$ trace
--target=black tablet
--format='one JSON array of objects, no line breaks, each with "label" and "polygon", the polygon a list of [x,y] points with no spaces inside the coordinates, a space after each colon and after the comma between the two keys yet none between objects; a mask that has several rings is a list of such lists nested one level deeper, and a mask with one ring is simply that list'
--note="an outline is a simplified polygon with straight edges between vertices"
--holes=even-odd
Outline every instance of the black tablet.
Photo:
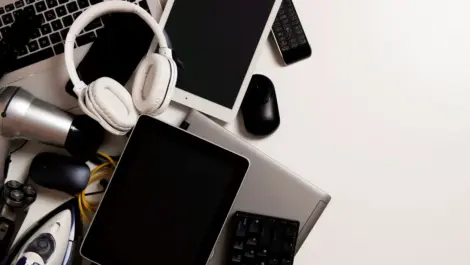
[{"label": "black tablet", "polygon": [[147,116],[141,116],[131,135],[102,201],[82,244],[81,253],[85,258],[102,265],[176,264],[181,265],[205,264],[215,243],[250,163],[247,159],[180,129]]}]

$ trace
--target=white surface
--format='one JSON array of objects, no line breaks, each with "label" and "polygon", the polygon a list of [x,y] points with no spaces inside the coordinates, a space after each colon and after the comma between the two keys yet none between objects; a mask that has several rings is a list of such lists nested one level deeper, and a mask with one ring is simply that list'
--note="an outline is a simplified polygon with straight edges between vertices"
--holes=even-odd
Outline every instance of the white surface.
[{"label": "white surface", "polygon": [[[251,141],[255,146],[331,194],[333,199],[297,256],[295,265],[330,265],[356,264],[361,265],[470,264],[470,256],[470,125],[470,2],[462,0],[437,1],[433,0],[329,0],[294,0],[313,49],[313,55],[309,60],[283,68],[276,62],[274,49],[267,44],[256,71],[270,76],[276,86],[283,125],[269,138]],[[17,178],[24,177],[35,147],[32,143],[13,159],[11,176]],[[33,205],[31,216],[40,217],[56,205],[58,199],[40,189],[41,201]],[[177,106],[163,115],[165,120],[175,122],[182,119],[186,109]],[[239,132],[238,123],[226,125],[232,131]]]}]

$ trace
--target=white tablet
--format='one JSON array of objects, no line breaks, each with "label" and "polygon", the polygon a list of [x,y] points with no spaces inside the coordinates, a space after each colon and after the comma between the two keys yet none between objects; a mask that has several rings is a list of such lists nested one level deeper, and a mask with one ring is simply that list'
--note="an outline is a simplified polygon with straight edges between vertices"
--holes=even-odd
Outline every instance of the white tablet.
[{"label": "white tablet", "polygon": [[238,111],[254,71],[264,43],[267,38],[281,3],[281,0],[244,0],[230,1],[222,0],[180,1],[168,0],[166,7],[163,12],[160,23],[164,27],[170,38],[174,52],[179,62],[179,69],[177,87],[173,100],[226,122],[233,120]]}]

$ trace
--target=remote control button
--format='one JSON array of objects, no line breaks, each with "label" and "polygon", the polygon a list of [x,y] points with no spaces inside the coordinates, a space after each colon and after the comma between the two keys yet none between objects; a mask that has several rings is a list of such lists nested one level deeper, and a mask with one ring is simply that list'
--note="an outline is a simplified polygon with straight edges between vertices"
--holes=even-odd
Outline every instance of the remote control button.
[{"label": "remote control button", "polygon": [[233,248],[239,250],[243,250],[244,244],[242,241],[237,242],[235,243]]},{"label": "remote control button", "polygon": [[268,253],[267,249],[263,249],[257,253],[257,256],[261,257],[265,257],[269,254]]},{"label": "remote control button", "polygon": [[250,258],[254,258],[255,253],[254,250],[249,250],[251,251],[245,252],[244,256],[247,258],[252,259]]},{"label": "remote control button", "polygon": [[260,223],[260,221],[259,220],[255,220],[250,224],[249,228],[249,232],[252,233],[259,233]]},{"label": "remote control button", "polygon": [[281,261],[281,265],[292,265],[292,261],[287,259],[282,259]]},{"label": "remote control button", "polygon": [[257,244],[257,239],[255,238],[251,238],[247,240],[247,245],[254,246],[258,245]]},{"label": "remote control button", "polygon": [[268,261],[268,265],[279,265],[279,261],[275,258],[273,258]]},{"label": "remote control button", "polygon": [[242,259],[241,255],[236,255],[232,257],[232,262],[236,263],[240,263]]},{"label": "remote control button", "polygon": [[243,219],[238,221],[237,225],[236,236],[239,237],[245,237],[247,228],[247,219],[245,218]]}]

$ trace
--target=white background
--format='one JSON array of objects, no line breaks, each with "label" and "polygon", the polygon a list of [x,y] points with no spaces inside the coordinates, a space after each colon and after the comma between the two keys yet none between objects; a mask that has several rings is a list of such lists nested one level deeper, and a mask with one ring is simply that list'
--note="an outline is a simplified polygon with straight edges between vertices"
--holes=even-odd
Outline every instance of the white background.
[{"label": "white background", "polygon": [[[470,263],[470,84],[470,2],[463,0],[294,0],[313,50],[312,56],[309,60],[286,67],[280,66],[277,52],[267,43],[256,72],[268,75],[276,86],[282,119],[280,129],[267,139],[249,141],[266,153],[332,195],[333,199],[297,256],[295,265],[341,265],[345,264],[372,265],[420,264],[433,265]],[[26,166],[34,155],[33,149],[38,145],[30,144],[14,157],[12,178],[26,175]],[[40,200],[34,205],[30,215],[38,218],[57,205],[57,198],[42,192]],[[184,116],[185,108],[174,105],[172,110],[164,114],[163,119],[176,123]],[[226,125],[230,130],[244,135],[238,123]]]}]

